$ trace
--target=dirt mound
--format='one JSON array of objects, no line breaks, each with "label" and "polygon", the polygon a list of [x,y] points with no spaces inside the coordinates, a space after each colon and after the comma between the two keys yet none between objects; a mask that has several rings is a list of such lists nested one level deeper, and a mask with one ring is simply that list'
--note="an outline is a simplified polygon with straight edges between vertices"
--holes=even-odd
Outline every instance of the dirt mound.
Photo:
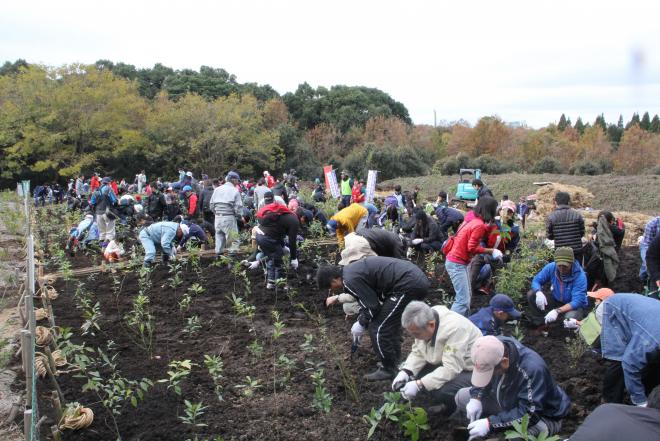
[{"label": "dirt mound", "polygon": [[574,208],[584,208],[592,206],[594,199],[594,195],[585,188],[577,186],[564,184],[553,183],[542,187],[536,192],[536,210],[538,214],[544,217],[553,211],[553,205],[556,192],[562,191],[570,194],[570,205]]},{"label": "dirt mound", "polygon": [[[645,226],[654,216],[646,215],[641,213],[621,211],[615,211],[617,212],[612,212],[615,217],[622,220],[625,226],[626,231],[623,242],[623,246],[637,246],[639,236],[643,235]],[[589,232],[592,223],[597,222],[597,219],[599,211],[593,210],[588,211],[584,210],[580,210],[580,214],[584,217],[586,227]]]}]

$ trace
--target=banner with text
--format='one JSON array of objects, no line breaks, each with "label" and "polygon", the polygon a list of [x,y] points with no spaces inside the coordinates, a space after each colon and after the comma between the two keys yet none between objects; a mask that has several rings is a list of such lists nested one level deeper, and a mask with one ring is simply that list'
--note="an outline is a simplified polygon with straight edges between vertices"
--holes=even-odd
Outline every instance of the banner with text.
[{"label": "banner with text", "polygon": [[332,168],[332,166],[324,166],[324,170],[326,189],[329,190],[333,198],[340,198],[340,192],[339,187],[337,182],[336,173]]},{"label": "banner with text", "polygon": [[366,193],[366,202],[372,203],[374,198],[378,170],[369,170],[368,175]]}]

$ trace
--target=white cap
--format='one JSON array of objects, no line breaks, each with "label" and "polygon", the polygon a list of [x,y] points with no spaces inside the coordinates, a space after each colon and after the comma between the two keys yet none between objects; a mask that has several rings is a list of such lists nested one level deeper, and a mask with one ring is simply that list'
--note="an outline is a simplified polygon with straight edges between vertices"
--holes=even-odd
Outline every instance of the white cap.
[{"label": "white cap", "polygon": [[185,224],[181,223],[180,222],[179,226],[182,231],[183,235],[186,236],[189,234],[189,226]]}]

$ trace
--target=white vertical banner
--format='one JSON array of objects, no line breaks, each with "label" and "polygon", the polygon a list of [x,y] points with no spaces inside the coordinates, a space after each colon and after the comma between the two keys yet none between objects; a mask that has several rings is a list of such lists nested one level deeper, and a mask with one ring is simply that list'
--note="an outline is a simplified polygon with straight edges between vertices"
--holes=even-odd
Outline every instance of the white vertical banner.
[{"label": "white vertical banner", "polygon": [[366,193],[366,202],[372,203],[374,198],[378,170],[369,170],[368,173]]},{"label": "white vertical banner", "polygon": [[330,191],[333,198],[340,198],[340,192],[336,176],[336,171],[331,169],[326,171],[326,178],[329,185]]}]

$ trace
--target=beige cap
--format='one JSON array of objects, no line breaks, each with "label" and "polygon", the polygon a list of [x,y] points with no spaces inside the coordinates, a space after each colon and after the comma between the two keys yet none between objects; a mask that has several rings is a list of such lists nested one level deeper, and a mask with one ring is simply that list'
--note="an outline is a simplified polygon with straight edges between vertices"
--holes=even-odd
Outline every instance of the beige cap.
[{"label": "beige cap", "polygon": [[472,385],[476,387],[485,387],[490,381],[493,375],[494,368],[500,363],[504,355],[504,345],[499,339],[493,336],[485,336],[477,339],[474,343],[472,348],[471,355],[474,365],[471,381]]}]

